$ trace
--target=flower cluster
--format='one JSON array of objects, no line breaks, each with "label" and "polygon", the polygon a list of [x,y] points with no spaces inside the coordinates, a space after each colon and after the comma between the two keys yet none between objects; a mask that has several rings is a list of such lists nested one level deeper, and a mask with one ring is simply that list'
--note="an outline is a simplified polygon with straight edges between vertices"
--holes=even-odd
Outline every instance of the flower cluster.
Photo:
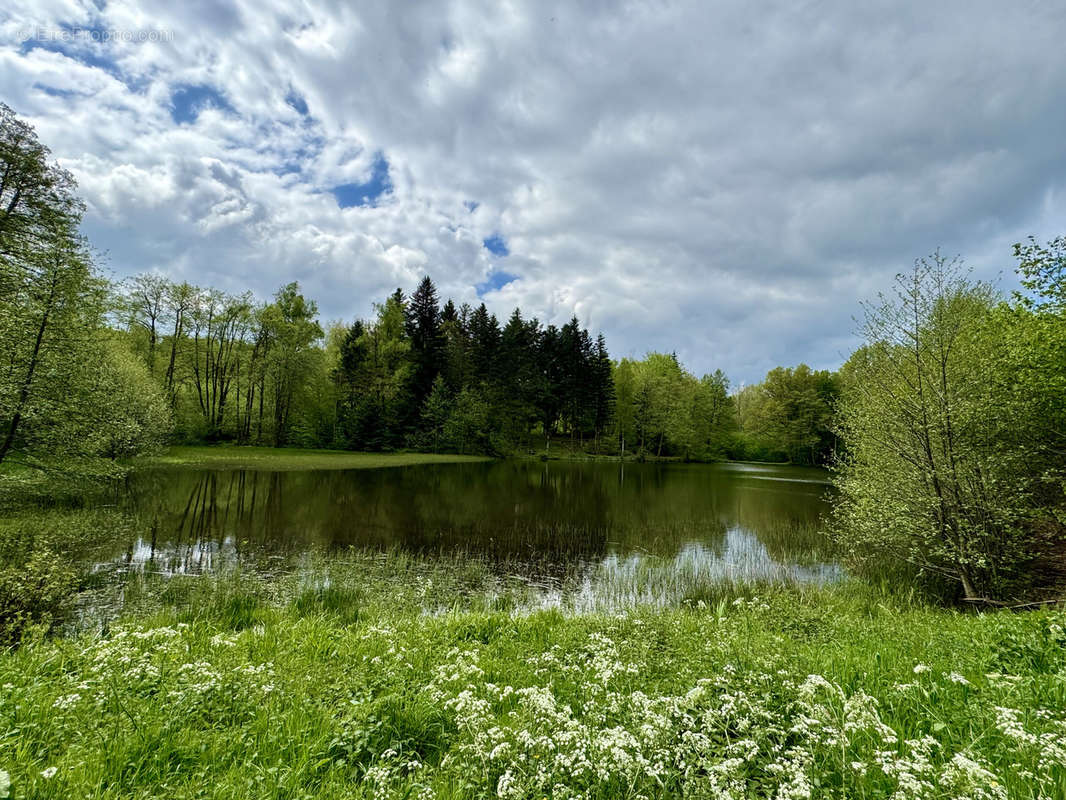
[{"label": "flower cluster", "polygon": [[229,712],[254,710],[263,698],[275,691],[274,667],[269,663],[251,664],[229,651],[237,646],[236,637],[216,636],[210,640],[211,658],[190,658],[187,626],[179,624],[175,627],[141,628],[119,628],[107,637],[96,640],[82,652],[84,663],[52,705],[59,714],[74,714],[90,709],[96,714],[105,713],[115,703],[117,694],[164,699],[173,713],[210,716]]},{"label": "flower cluster", "polygon": [[[623,660],[608,638],[593,633],[583,648],[566,653],[556,646],[532,658],[537,685],[516,687],[487,681],[476,650],[452,651],[438,668],[427,691],[453,715],[459,738],[441,766],[467,777],[470,787],[492,786],[499,798],[645,796],[668,794],[683,797],[747,798],[755,794],[776,800],[802,800],[838,791],[859,796],[872,787],[893,800],[952,798],[960,800],[1006,800],[1004,784],[978,752],[945,748],[931,734],[908,739],[884,721],[879,701],[862,690],[850,691],[818,674],[794,679],[780,672],[744,674],[729,666],[680,694],[651,696],[629,686],[645,665]],[[1066,763],[1062,734],[1029,734],[1016,716],[1001,708],[1001,728],[1023,748],[1042,748],[1033,785],[1051,787],[1052,767],[1061,775]],[[944,686],[972,687],[971,681],[956,673],[943,675]],[[933,670],[920,664],[914,671],[920,680],[933,680]],[[573,695],[572,686],[582,686],[581,695]],[[1066,726],[1066,721],[1055,718],[1051,723]]]}]

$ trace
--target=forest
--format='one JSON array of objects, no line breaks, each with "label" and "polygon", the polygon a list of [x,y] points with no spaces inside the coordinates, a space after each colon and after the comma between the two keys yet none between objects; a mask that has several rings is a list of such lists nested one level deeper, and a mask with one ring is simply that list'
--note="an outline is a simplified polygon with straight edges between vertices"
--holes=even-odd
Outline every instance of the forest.
[{"label": "forest", "polygon": [[296,283],[280,288],[270,303],[172,282],[156,274],[143,274],[116,288],[108,315],[110,343],[145,368],[145,385],[154,385],[170,409],[171,439],[184,443],[228,441],[239,444],[331,448],[376,451],[400,449],[502,455],[559,450],[601,455],[712,460],[727,457],[812,464],[826,462],[835,444],[829,429],[836,376],[805,367],[773,369],[762,383],[733,394],[722,371],[696,378],[671,354],[650,353],[644,360],[611,361],[603,334],[594,339],[575,317],[558,329],[514,311],[503,326],[486,307],[440,303],[432,280],[426,276],[409,297],[400,289],[374,307],[374,318],[321,327],[314,302],[303,297]]}]

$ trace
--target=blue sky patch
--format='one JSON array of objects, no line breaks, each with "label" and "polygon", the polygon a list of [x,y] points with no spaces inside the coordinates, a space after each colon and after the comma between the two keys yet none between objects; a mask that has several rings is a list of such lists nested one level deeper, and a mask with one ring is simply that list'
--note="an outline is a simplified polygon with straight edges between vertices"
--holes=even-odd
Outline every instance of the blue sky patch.
[{"label": "blue sky patch", "polygon": [[336,186],[331,190],[337,201],[338,205],[341,209],[357,206],[375,206],[379,198],[393,189],[389,174],[389,165],[383,154],[379,153],[375,156],[370,179],[364,183],[349,183]]},{"label": "blue sky patch", "polygon": [[55,27],[41,27],[30,29],[30,37],[20,45],[19,52],[24,55],[33,50],[40,49],[61,54],[87,66],[100,69],[118,79],[123,80],[121,71],[109,52],[110,45],[101,41],[92,41],[94,28],[76,27],[65,24],[61,24]]},{"label": "blue sky patch", "polygon": [[171,116],[177,124],[193,123],[204,109],[209,107],[221,110],[232,111],[232,107],[218,90],[206,85],[187,85],[176,88],[171,96]]},{"label": "blue sky patch", "polygon": [[75,90],[61,89],[40,83],[35,83],[32,87],[50,96],[55,97],[67,98],[75,96],[79,93]]},{"label": "blue sky patch", "polygon": [[485,281],[476,285],[476,291],[479,297],[493,291],[497,291],[504,286],[518,279],[518,276],[501,270],[495,270],[488,275]]},{"label": "blue sky patch", "polygon": [[508,256],[510,251],[504,238],[499,233],[494,233],[493,235],[483,240],[483,244],[486,249],[494,255],[503,257]]},{"label": "blue sky patch", "polygon": [[304,97],[291,88],[285,98],[285,102],[292,108],[303,116],[309,116],[309,108]]},{"label": "blue sky patch", "polygon": [[476,201],[465,201],[463,205],[467,208],[468,212],[472,213],[477,210],[480,205],[480,203]]}]

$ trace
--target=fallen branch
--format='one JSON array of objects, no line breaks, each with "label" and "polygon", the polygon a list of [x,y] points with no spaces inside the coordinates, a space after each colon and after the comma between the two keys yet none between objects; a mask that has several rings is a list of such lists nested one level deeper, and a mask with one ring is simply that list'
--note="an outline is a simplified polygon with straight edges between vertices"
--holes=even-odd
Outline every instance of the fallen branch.
[{"label": "fallen branch", "polygon": [[1066,598],[1057,598],[1021,603],[1012,603],[1003,601],[999,601],[989,598],[964,598],[965,602],[976,604],[983,604],[1006,609],[1020,609],[1052,604],[1056,604],[1066,602]]}]

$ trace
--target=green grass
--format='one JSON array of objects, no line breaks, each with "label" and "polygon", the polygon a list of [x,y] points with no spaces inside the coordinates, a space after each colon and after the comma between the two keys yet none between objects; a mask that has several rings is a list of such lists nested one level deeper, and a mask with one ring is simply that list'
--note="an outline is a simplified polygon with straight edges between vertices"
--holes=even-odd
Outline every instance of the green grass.
[{"label": "green grass", "polygon": [[419,465],[487,461],[486,457],[443,454],[411,453],[364,453],[345,451],[234,446],[221,445],[217,446],[171,446],[165,453],[140,459],[133,463],[137,466],[156,466],[219,469],[252,469],[272,471],[334,469],[365,469]]},{"label": "green grass", "polygon": [[1066,796],[1066,615],[1060,610],[979,614],[940,609],[849,582],[819,588],[735,586],[677,606],[578,614],[532,605],[526,589],[477,562],[362,553],[337,561],[312,561],[296,572],[270,581],[241,573],[209,577],[134,577],[124,589],[126,612],[118,621],[68,637],[37,640],[0,656],[0,769],[9,773],[15,797],[229,798],[472,797],[1058,798]]}]

